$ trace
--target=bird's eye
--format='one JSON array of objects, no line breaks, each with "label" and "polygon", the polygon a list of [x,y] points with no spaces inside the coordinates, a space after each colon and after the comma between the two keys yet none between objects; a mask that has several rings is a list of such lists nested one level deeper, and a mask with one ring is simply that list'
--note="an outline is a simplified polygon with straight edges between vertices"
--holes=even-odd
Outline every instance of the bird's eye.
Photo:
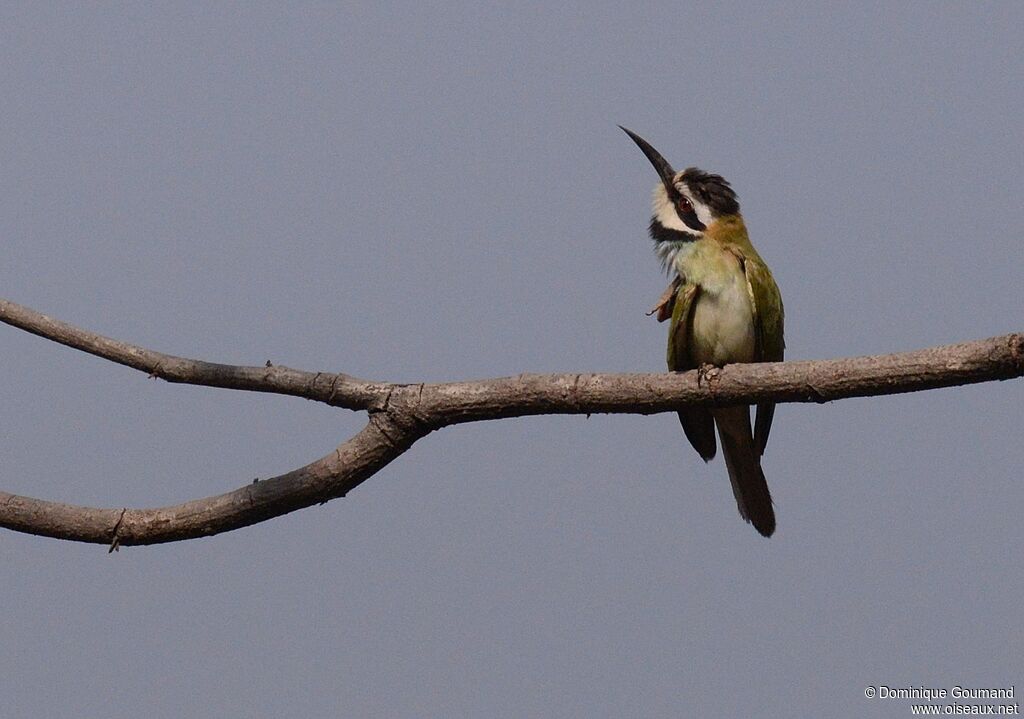
[{"label": "bird's eye", "polygon": [[680,212],[686,214],[694,212],[691,202],[684,196],[680,196],[677,202],[677,206]]}]

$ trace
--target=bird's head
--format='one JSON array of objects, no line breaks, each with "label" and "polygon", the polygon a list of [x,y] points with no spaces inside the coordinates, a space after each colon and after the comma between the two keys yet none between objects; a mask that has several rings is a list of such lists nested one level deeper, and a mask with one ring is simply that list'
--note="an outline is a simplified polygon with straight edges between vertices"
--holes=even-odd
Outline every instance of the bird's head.
[{"label": "bird's head", "polygon": [[676,173],[668,161],[644,139],[624,127],[620,126],[639,147],[657,171],[661,181],[654,190],[653,209],[650,231],[655,243],[692,241],[700,238],[712,224],[723,218],[739,216],[739,205],[735,193],[727,181],[719,175],[708,173],[694,167]]}]

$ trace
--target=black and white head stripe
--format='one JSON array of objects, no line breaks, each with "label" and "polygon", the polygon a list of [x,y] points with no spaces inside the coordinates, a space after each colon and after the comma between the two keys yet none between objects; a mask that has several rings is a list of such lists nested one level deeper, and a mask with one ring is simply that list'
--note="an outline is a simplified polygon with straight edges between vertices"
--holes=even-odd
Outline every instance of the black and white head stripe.
[{"label": "black and white head stripe", "polygon": [[707,206],[715,217],[738,214],[739,210],[739,204],[735,193],[728,182],[722,176],[705,172],[694,166],[685,170],[677,176],[675,185],[681,192],[684,188],[679,187],[680,183],[690,190],[690,199],[695,202]]},{"label": "black and white head stripe", "polygon": [[719,217],[738,214],[739,206],[735,193],[725,179],[718,175],[704,172],[696,168],[688,168],[656,186],[653,195],[653,214],[649,229],[656,251],[666,270],[671,273],[676,256],[689,244],[701,238],[708,227]]},{"label": "black and white head stripe", "polygon": [[664,269],[670,274],[675,271],[674,266],[676,255],[685,248],[701,238],[706,227],[697,217],[697,212],[707,212],[706,208],[693,206],[686,212],[680,212],[679,201],[683,196],[673,185],[671,193],[662,183],[654,189],[653,206],[653,214],[649,228],[650,236],[654,241],[656,253],[662,263]]},{"label": "black and white head stripe", "polygon": [[[706,228],[706,224],[698,217],[702,213],[708,215],[709,211],[705,208],[694,205],[688,196],[689,190],[679,181],[675,177],[668,187],[660,183],[655,187],[653,195],[653,212],[652,227],[658,225],[665,230],[677,231],[693,236],[700,236]],[[658,241],[670,238],[667,234],[654,238]],[[652,236],[655,236],[656,229],[652,229]]]}]

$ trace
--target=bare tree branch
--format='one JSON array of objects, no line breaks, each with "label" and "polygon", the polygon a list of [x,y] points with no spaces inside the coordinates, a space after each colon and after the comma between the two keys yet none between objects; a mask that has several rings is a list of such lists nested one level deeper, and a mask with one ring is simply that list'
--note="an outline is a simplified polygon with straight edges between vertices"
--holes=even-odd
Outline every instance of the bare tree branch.
[{"label": "bare tree branch", "polygon": [[168,355],[83,330],[7,300],[0,299],[0,321],[61,344],[147,373],[170,382],[298,396],[353,410],[367,409],[376,400],[380,400],[387,394],[388,386],[361,380],[344,374],[302,371],[280,366],[247,367],[213,363]]},{"label": "bare tree branch", "polygon": [[729,365],[700,379],[697,372],[649,374],[549,374],[436,384],[396,384],[361,380],[341,374],[308,372],[281,367],[244,367],[210,363],[166,355],[90,333],[11,302],[0,300],[0,320],[49,339],[174,382],[299,396],[350,409],[366,409],[371,417],[366,427],[327,456],[278,477],[243,486],[233,492],[157,509],[101,509],[66,505],[0,492],[0,527],[69,540],[119,545],[151,544],[207,536],[242,527],[341,496],[381,469],[429,432],[451,424],[542,414],[659,413],[694,405],[749,404],[767,400],[779,402],[824,402],[845,398],[902,393],[1024,376],[1024,334],[1012,334],[978,341],[895,354],[832,360]]},{"label": "bare tree branch", "polygon": [[213,535],[257,523],[295,510],[342,497],[406,450],[424,433],[400,427],[381,414],[375,414],[365,428],[329,454],[303,467],[273,478],[254,482],[228,493],[157,509],[104,509],[73,506],[0,492],[0,526],[18,531],[61,539],[107,544],[113,549],[123,545],[153,544]]},{"label": "bare tree branch", "polygon": [[701,382],[696,370],[683,373],[627,374],[523,375],[519,377],[395,388],[389,405],[415,410],[419,419],[433,427],[466,422],[540,414],[623,413],[646,414],[674,411],[684,406],[749,404],[761,401],[822,403],[845,398],[896,394],[1024,376],[1024,334],[1011,334],[990,339],[894,354],[840,359],[728,365],[712,371]]}]

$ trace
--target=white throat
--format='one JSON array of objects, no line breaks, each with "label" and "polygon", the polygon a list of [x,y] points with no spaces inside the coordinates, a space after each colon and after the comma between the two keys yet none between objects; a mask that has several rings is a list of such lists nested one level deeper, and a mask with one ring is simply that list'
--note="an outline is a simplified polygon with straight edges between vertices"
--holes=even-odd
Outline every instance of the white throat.
[{"label": "white throat", "polygon": [[662,241],[655,244],[655,252],[662,265],[663,270],[670,276],[678,272],[676,261],[682,253],[686,252],[687,246],[693,244],[692,242],[678,241]]}]

